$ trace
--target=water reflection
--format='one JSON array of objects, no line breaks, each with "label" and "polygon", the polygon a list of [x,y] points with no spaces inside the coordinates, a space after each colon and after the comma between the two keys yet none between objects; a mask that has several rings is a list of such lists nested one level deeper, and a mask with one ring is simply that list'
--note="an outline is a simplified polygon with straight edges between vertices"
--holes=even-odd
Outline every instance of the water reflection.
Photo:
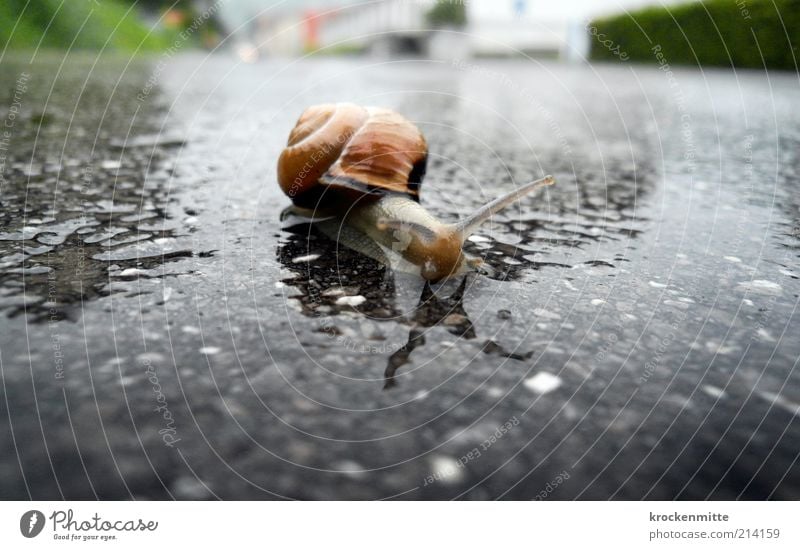
[{"label": "water reflection", "polygon": [[463,303],[466,286],[469,275],[463,277],[456,291],[448,297],[438,297],[426,280],[418,304],[409,319],[411,326],[407,342],[390,356],[384,374],[384,389],[388,389],[396,385],[395,377],[398,369],[409,362],[409,357],[416,348],[425,345],[427,329],[441,324],[447,328],[449,333],[468,340],[476,338],[476,332],[472,322],[468,316]]},{"label": "water reflection", "polygon": [[[105,65],[94,67],[93,78],[85,79],[90,66],[74,65],[51,86],[52,76],[58,73],[46,60],[33,66],[5,63],[3,74],[16,74],[18,68],[32,74],[4,152],[0,202],[0,312],[12,316],[26,312],[32,321],[74,318],[83,302],[118,292],[133,295],[152,292],[130,281],[192,273],[187,267],[166,269],[162,266],[202,253],[194,252],[182,238],[192,234],[196,211],[177,202],[172,159],[184,140],[156,133],[163,114],[153,102],[141,105],[132,100],[139,89],[143,67],[135,64],[120,78],[116,68]],[[114,108],[104,111],[95,106],[107,104],[113,95]],[[114,87],[109,86],[106,77],[119,83]],[[0,104],[10,100],[0,94]]]},{"label": "water reflection", "polygon": [[[316,318],[335,316],[343,312],[356,311],[359,315],[377,322],[393,321],[409,327],[406,342],[384,347],[395,350],[388,356],[383,376],[385,390],[397,386],[398,370],[411,362],[412,353],[429,342],[431,328],[442,327],[457,338],[456,342],[475,340],[479,333],[465,307],[465,299],[470,281],[481,274],[469,273],[457,279],[433,285],[417,276],[393,271],[382,262],[352,250],[331,239],[315,223],[293,221],[283,228],[288,237],[277,248],[277,256],[281,264],[294,275],[282,281],[300,292],[289,298],[299,302],[303,315]],[[482,352],[524,362],[532,357],[532,351],[520,353],[509,352],[492,340],[486,340],[481,345]],[[320,331],[335,335],[338,329],[326,323]]]}]

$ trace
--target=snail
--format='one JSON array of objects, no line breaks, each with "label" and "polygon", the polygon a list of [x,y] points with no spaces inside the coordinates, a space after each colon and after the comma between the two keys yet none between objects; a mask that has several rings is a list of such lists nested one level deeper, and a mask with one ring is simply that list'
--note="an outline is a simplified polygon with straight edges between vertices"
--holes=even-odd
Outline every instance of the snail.
[{"label": "snail", "polygon": [[427,143],[418,128],[398,113],[387,109],[340,103],[311,106],[303,112],[289,136],[287,145],[280,155],[277,166],[278,183],[298,211],[308,213],[313,218],[333,217],[341,222],[335,237],[341,240],[347,234],[353,247],[360,251],[377,243],[381,248],[395,252],[418,269],[421,276],[430,281],[438,281],[461,273],[465,267],[478,263],[468,259],[462,249],[465,240],[486,220],[521,197],[555,181],[550,175],[526,184],[490,202],[456,223],[444,223],[438,220],[419,203],[419,190],[427,160]]}]

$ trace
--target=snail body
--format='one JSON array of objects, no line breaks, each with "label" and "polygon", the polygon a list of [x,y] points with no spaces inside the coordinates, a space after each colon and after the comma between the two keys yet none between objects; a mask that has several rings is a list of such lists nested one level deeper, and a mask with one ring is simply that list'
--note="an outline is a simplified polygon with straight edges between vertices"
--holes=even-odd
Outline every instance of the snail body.
[{"label": "snail body", "polygon": [[439,221],[418,203],[401,195],[388,195],[371,202],[354,207],[352,212],[345,216],[345,222],[366,234],[377,243],[400,254],[412,264],[419,266],[421,275],[428,280],[438,280],[457,274],[466,261],[462,251],[463,239],[461,234],[452,227]]},{"label": "snail body", "polygon": [[390,110],[341,103],[312,106],[301,115],[278,161],[278,181],[281,188],[297,207],[310,211],[313,217],[333,215],[388,250],[398,254],[418,268],[421,276],[434,282],[460,273],[468,262],[461,248],[469,235],[496,212],[536,189],[555,182],[550,176],[527,184],[489,203],[455,224],[442,223],[419,204],[419,190],[427,159],[427,145],[420,131],[408,120]]}]

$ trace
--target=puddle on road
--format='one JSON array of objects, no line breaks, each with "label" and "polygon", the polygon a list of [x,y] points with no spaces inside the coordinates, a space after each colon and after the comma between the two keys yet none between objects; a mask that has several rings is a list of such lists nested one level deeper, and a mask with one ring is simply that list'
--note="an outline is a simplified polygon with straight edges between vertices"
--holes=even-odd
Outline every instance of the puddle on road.
[{"label": "puddle on road", "polygon": [[[635,175],[620,171],[619,180],[606,187],[581,185],[580,206],[576,216],[572,194],[576,186],[567,176],[555,191],[535,201],[539,207],[500,213],[464,245],[470,256],[481,258],[489,267],[486,273],[473,272],[445,283],[431,286],[419,280],[416,286],[407,282],[412,275],[394,272],[378,261],[336,242],[314,224],[288,219],[283,224],[283,237],[276,250],[277,259],[293,276],[280,281],[298,293],[287,292],[287,297],[298,305],[300,313],[311,318],[330,318],[353,313],[376,322],[397,322],[409,328],[406,342],[394,342],[384,373],[384,389],[395,387],[397,370],[411,362],[414,350],[425,345],[430,328],[441,326],[456,337],[456,346],[480,337],[480,330],[469,317],[464,307],[465,291],[471,278],[485,277],[501,284],[528,279],[542,269],[553,268],[559,272],[557,276],[570,280],[569,270],[583,268],[613,272],[624,261],[625,243],[640,234],[645,221],[631,214],[642,191],[652,189],[652,182],[637,181]],[[480,345],[483,352],[518,361],[529,360],[533,352],[510,352],[489,338]],[[327,321],[319,330],[333,337],[339,336],[335,321]],[[596,259],[597,246],[609,250],[607,259]],[[431,208],[442,210],[445,204],[435,204]],[[617,196],[617,200],[608,203],[609,195]],[[445,218],[449,213],[436,213]]]},{"label": "puddle on road", "polygon": [[[135,99],[138,72],[134,67],[114,91],[100,78],[91,78],[84,89],[85,67],[61,76],[50,94],[52,73],[45,62],[36,66],[16,118],[5,159],[0,207],[0,311],[12,316],[26,312],[34,320],[73,318],[84,301],[119,292],[129,294],[143,291],[136,285],[124,284],[137,278],[156,278],[191,272],[191,269],[157,269],[193,255],[184,238],[193,232],[194,211],[182,209],[176,201],[177,190],[172,184],[171,149],[184,143],[175,137],[152,137],[162,119],[147,106],[139,111]],[[113,93],[113,109],[89,108],[106,104]],[[5,67],[13,73],[13,63]]]}]

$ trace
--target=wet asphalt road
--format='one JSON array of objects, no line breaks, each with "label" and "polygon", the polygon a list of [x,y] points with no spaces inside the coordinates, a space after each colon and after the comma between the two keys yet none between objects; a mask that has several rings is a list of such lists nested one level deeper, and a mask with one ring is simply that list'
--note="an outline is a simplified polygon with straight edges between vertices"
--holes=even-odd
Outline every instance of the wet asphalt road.
[{"label": "wet asphalt road", "polygon": [[[443,499],[667,499],[800,498],[800,402],[798,294],[800,290],[800,87],[796,76],[779,73],[675,70],[512,61],[383,61],[364,58],[240,63],[232,57],[188,53],[168,59],[144,60],[42,57],[30,66],[24,57],[2,62],[4,136],[0,196],[1,498]],[[302,220],[280,217],[287,204],[274,179],[277,157],[298,114],[311,103],[349,101],[395,108],[419,125],[432,152],[420,201],[443,219],[454,219],[513,186],[552,172],[558,185],[495,218],[467,246],[495,269],[491,276],[473,274],[433,289],[332,242]]]}]

